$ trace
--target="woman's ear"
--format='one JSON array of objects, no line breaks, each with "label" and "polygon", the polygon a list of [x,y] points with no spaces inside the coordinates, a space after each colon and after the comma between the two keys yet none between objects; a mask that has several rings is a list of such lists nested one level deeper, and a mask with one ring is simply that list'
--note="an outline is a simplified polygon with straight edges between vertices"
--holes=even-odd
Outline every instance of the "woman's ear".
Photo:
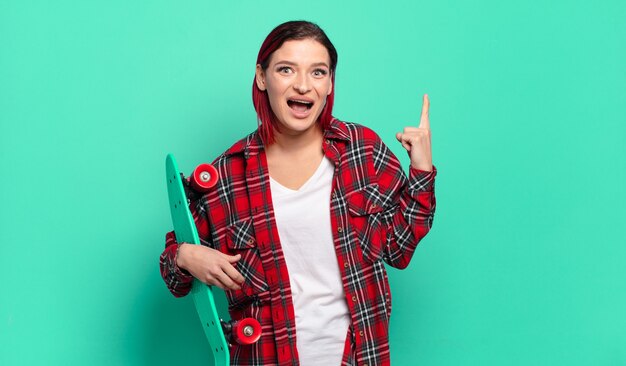
[{"label": "woman's ear", "polygon": [[256,67],[256,78],[255,76],[257,86],[261,91],[265,91],[266,90],[265,79],[265,74],[260,64],[257,64]]}]

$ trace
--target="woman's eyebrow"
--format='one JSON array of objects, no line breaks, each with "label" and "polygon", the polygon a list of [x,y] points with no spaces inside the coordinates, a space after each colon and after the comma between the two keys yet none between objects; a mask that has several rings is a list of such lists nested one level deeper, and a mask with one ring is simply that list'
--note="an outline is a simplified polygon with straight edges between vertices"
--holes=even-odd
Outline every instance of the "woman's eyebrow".
[{"label": "woman's eyebrow", "polygon": [[311,65],[314,66],[323,66],[328,68],[330,67],[326,64],[328,63],[322,62],[318,62]]},{"label": "woman's eyebrow", "polygon": [[[294,66],[298,66],[298,64],[294,62],[286,60],[276,61],[276,65],[280,64],[284,64]],[[323,66],[329,68],[328,64],[325,62],[316,62],[311,65],[312,67]]]}]

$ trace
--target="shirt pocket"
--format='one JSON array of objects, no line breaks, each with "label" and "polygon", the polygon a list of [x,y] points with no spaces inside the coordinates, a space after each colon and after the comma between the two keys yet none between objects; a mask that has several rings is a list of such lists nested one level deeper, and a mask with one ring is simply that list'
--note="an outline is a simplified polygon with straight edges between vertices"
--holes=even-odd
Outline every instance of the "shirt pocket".
[{"label": "shirt pocket", "polygon": [[241,259],[235,264],[235,268],[241,273],[244,278],[244,282],[241,287],[241,290],[230,290],[226,292],[230,308],[237,308],[245,306],[254,301],[259,299],[260,294],[267,293],[268,287],[254,233],[254,229],[252,219],[247,219],[238,222],[227,227],[226,234],[226,243],[228,248],[232,255],[241,254]]},{"label": "shirt pocket", "polygon": [[386,243],[387,227],[384,222],[384,209],[379,191],[378,183],[374,183],[347,194],[348,210],[350,214],[351,226],[355,236],[363,253],[365,259],[375,262],[381,259],[384,244]]}]

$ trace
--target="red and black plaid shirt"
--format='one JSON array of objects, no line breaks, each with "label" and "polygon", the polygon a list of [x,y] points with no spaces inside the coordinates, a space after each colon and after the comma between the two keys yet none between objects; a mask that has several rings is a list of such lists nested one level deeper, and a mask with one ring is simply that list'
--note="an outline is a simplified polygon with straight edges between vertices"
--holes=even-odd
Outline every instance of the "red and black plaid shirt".
[{"label": "red and black plaid shirt", "polygon": [[[334,243],[351,320],[350,328],[347,335],[342,365],[389,365],[388,325],[391,309],[391,297],[384,262],[394,267],[406,268],[420,239],[426,235],[431,227],[435,210],[434,180],[436,173],[410,169],[410,178],[406,177],[397,159],[373,131],[357,124],[341,122],[335,119],[324,133],[323,152],[335,167],[330,208]],[[231,349],[231,365],[298,365],[295,318],[287,267],[279,239],[273,208],[266,157],[259,135],[255,132],[236,143],[213,163],[221,175],[217,186],[190,205],[202,244],[232,255],[243,255],[236,267],[245,278],[241,290],[226,291],[231,318],[255,317],[262,324],[262,337],[252,346],[234,345]],[[161,273],[170,291],[177,297],[186,295],[190,290],[193,278],[175,265],[178,245],[171,231],[166,236],[166,247],[160,258]]]}]

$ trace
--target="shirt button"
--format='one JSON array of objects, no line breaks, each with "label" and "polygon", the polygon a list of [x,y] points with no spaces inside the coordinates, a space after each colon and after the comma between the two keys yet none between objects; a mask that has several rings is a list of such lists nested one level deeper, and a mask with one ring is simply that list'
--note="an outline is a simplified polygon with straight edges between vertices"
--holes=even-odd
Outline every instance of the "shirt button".
[{"label": "shirt button", "polygon": [[342,227],[338,227],[337,231],[340,233],[344,232],[343,231],[343,228]]},{"label": "shirt button", "polygon": [[325,142],[326,144],[330,144],[331,143],[329,139],[326,139]]},{"label": "shirt button", "polygon": [[336,192],[332,192],[332,197],[333,199],[336,198]]},{"label": "shirt button", "polygon": [[252,245],[254,243],[254,239],[252,238],[250,239],[249,239],[247,243],[249,244],[247,245]]},{"label": "shirt button", "polygon": [[358,301],[357,300],[356,296],[352,296],[352,301],[354,302]]},{"label": "shirt button", "polygon": [[344,268],[348,268],[349,266],[349,265],[346,261],[344,264]]},{"label": "shirt button", "polygon": [[374,203],[370,206],[373,208],[376,208],[377,206],[378,205]]},{"label": "shirt button", "polygon": [[363,331],[359,331],[359,334],[362,338],[364,336],[364,332]]}]

